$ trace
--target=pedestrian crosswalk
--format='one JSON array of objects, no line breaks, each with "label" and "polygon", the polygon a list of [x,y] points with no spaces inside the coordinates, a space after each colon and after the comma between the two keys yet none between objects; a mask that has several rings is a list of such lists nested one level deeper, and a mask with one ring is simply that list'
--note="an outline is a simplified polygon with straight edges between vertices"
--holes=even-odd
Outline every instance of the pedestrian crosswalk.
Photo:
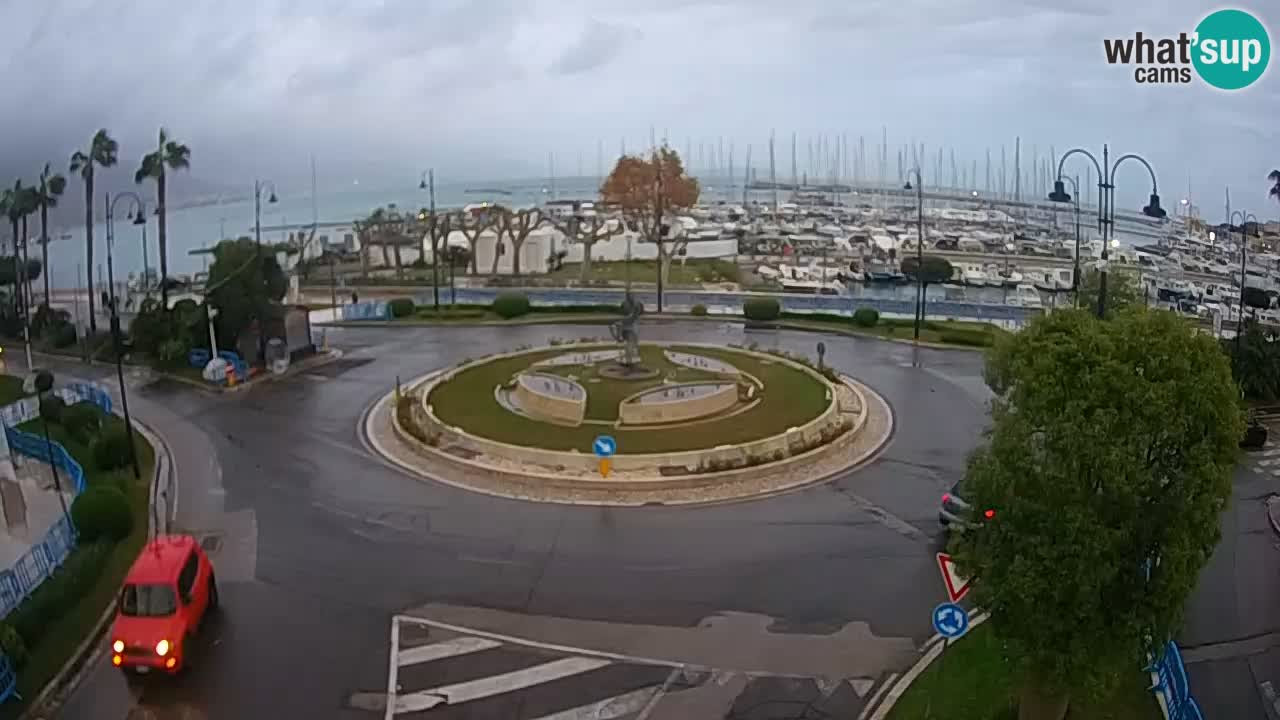
[{"label": "pedestrian crosswalk", "polygon": [[1268,441],[1260,451],[1249,453],[1249,462],[1258,472],[1280,477],[1280,447]]},{"label": "pedestrian crosswalk", "polygon": [[[854,717],[870,689],[871,681],[826,681],[822,679],[760,676],[523,640],[406,616],[393,617],[384,719],[391,720],[676,720],[757,717],[762,706],[816,708]],[[753,709],[739,716],[734,708],[743,703]]]}]

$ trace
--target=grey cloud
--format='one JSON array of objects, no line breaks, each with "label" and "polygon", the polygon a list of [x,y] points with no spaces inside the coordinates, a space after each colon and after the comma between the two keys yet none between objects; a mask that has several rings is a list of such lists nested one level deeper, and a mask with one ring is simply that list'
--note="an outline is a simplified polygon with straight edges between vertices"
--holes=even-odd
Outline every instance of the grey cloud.
[{"label": "grey cloud", "polygon": [[643,35],[639,30],[624,25],[604,23],[593,19],[583,29],[576,43],[566,49],[552,65],[552,70],[557,73],[566,74],[582,73],[604,66],[621,52],[630,41],[637,40]]}]

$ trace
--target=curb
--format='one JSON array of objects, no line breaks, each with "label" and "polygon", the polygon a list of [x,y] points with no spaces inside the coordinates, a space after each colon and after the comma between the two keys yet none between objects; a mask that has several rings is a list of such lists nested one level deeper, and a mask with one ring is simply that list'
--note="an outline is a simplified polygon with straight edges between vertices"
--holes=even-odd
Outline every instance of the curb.
[{"label": "curb", "polygon": [[[58,671],[32,700],[25,711],[19,716],[19,720],[45,720],[54,716],[68,696],[78,688],[88,670],[106,649],[100,643],[114,616],[116,608],[113,602],[108,604],[90,632]],[[146,425],[134,418],[133,426],[153,447],[155,459],[149,494],[148,539],[154,538],[157,532],[167,532],[171,518],[163,517],[163,529],[157,529],[157,496],[166,497],[172,487],[176,507],[177,488],[175,476],[172,472],[171,450],[166,442]],[[156,492],[163,478],[165,491]],[[165,515],[172,515],[171,507]]]},{"label": "curb", "polygon": [[[399,321],[358,320],[315,323],[321,327],[346,328],[371,328],[389,330],[400,328],[443,327],[491,327],[554,324],[590,325],[607,324],[616,321],[616,316],[607,316],[599,319],[587,318],[580,319],[557,317],[477,321],[459,320],[455,321],[427,320]],[[959,345],[953,345],[885,336],[836,327],[820,327],[803,320],[781,319],[768,324],[771,329],[783,329],[869,339],[947,351],[984,352],[989,348]],[[642,316],[643,319],[671,321],[704,322],[726,322],[746,325],[749,321],[738,315],[721,315],[711,314],[702,316],[688,315],[652,314]]]},{"label": "curb", "polygon": [[1266,511],[1269,523],[1276,534],[1280,536],[1280,518],[1277,517],[1277,512],[1280,512],[1280,494],[1273,493],[1265,499]]},{"label": "curb", "polygon": [[[910,686],[942,653],[945,646],[953,645],[964,637],[944,641],[941,636],[936,634],[924,644],[925,655],[908,670],[895,680],[894,675],[889,678],[859,715],[857,720],[884,720],[901,697]],[[989,613],[978,612],[972,619],[968,633],[989,619]],[[878,705],[875,704],[878,697],[881,698]]]}]

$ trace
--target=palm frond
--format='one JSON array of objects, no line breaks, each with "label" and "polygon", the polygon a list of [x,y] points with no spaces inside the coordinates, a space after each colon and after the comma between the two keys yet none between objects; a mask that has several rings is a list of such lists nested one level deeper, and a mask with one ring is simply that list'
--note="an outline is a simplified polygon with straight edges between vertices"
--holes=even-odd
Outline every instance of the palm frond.
[{"label": "palm frond", "polygon": [[140,165],[135,174],[135,183],[140,184],[150,177],[158,177],[160,166],[158,153],[148,153],[143,157]]},{"label": "palm frond", "polygon": [[88,168],[90,164],[90,157],[81,151],[76,151],[70,156],[69,171],[75,173],[80,173],[82,177],[87,178],[89,173]]},{"label": "palm frond", "polygon": [[1273,169],[1267,176],[1269,181],[1276,182],[1280,182],[1280,169]]},{"label": "palm frond", "polygon": [[67,182],[66,177],[60,174],[56,174],[48,179],[48,191],[50,195],[55,196],[62,195],[65,190]]},{"label": "palm frond", "polygon": [[1272,186],[1269,190],[1269,197],[1280,197],[1280,183]]},{"label": "palm frond", "polygon": [[117,141],[110,137],[107,130],[104,128],[97,131],[92,140],[90,153],[96,163],[101,166],[106,167],[114,166],[117,161],[118,145]]},{"label": "palm frond", "polygon": [[171,141],[165,145],[164,151],[166,164],[173,169],[184,169],[189,167],[190,150],[187,145]]}]

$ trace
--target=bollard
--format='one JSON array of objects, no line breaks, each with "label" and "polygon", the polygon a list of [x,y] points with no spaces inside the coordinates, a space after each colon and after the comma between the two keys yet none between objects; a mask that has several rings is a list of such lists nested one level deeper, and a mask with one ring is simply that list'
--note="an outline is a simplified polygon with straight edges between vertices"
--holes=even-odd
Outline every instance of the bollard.
[{"label": "bollard", "polygon": [[398,374],[395,379],[395,400],[398,407],[401,397],[401,392],[400,379]]},{"label": "bollard", "polygon": [[233,366],[228,365],[226,371],[226,379],[227,387],[231,388],[236,385],[236,374]]}]

